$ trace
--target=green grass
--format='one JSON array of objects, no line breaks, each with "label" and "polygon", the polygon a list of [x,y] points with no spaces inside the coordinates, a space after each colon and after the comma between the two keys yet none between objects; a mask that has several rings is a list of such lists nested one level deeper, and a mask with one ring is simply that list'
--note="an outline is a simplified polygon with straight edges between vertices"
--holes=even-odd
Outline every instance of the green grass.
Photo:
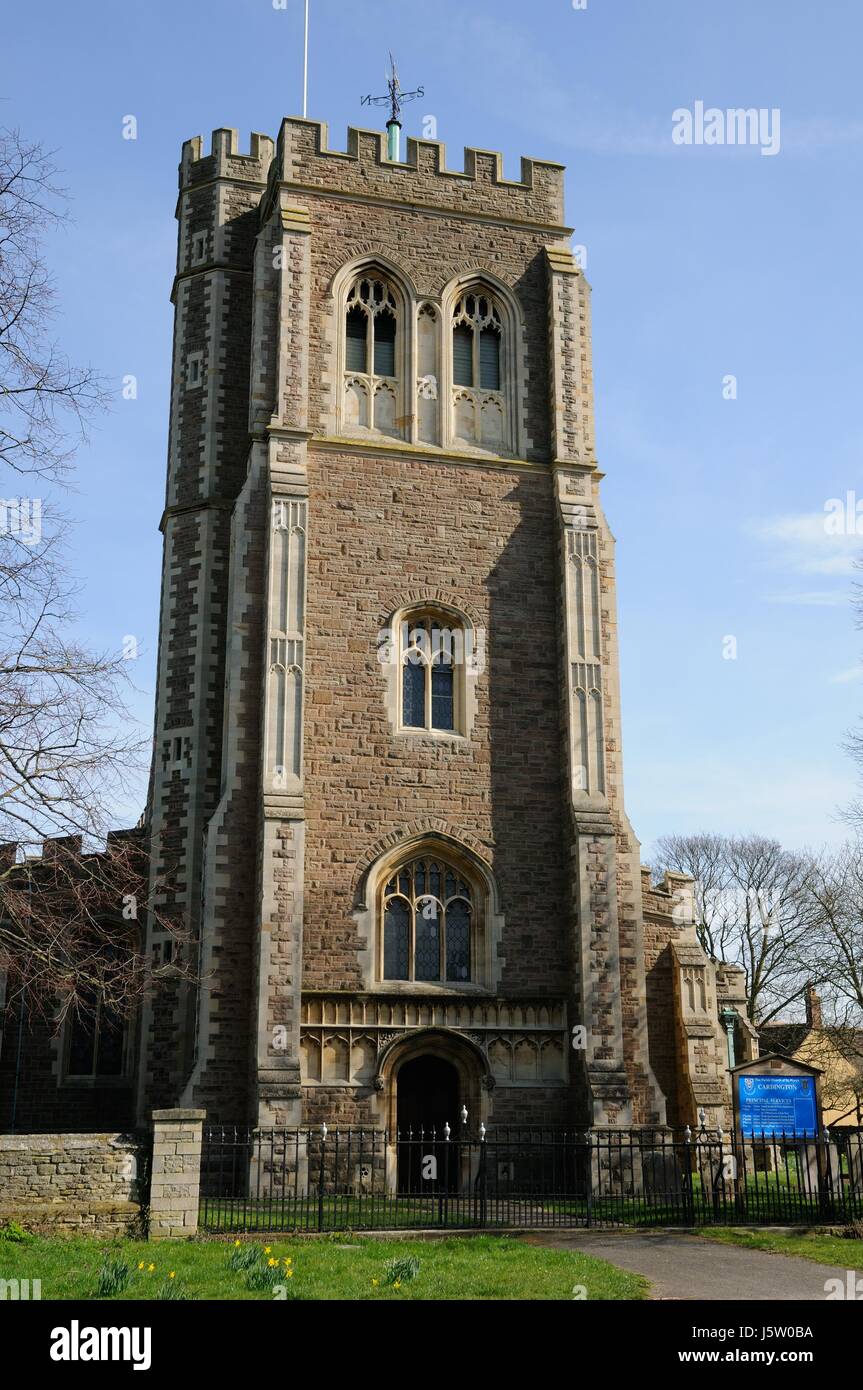
[{"label": "green grass", "polygon": [[800,1233],[790,1233],[762,1230],[742,1230],[733,1228],[709,1227],[697,1230],[698,1235],[728,1244],[793,1256],[799,1256],[814,1261],[847,1269],[863,1269],[863,1240],[852,1239],[823,1232],[816,1228]]},{"label": "green grass", "polygon": [[[647,1296],[647,1281],[586,1254],[533,1247],[516,1238],[483,1235],[424,1241],[407,1239],[375,1240],[342,1233],[325,1239],[303,1240],[279,1237],[251,1242],[260,1252],[260,1270],[269,1272],[268,1259],[292,1260],[293,1278],[282,1280],[291,1300],[572,1300],[574,1286],[585,1286],[587,1300],[638,1300]],[[110,1301],[165,1298],[166,1289],[193,1300],[272,1300],[268,1277],[255,1277],[255,1270],[229,1267],[235,1247],[231,1241],[199,1241],[159,1243],[35,1237],[23,1243],[0,1238],[0,1279],[41,1279],[42,1299],[98,1299],[99,1275],[107,1261],[119,1260],[131,1267],[128,1282]],[[387,1283],[389,1262],[409,1260],[412,1255],[420,1262],[417,1274],[399,1285]]]}]

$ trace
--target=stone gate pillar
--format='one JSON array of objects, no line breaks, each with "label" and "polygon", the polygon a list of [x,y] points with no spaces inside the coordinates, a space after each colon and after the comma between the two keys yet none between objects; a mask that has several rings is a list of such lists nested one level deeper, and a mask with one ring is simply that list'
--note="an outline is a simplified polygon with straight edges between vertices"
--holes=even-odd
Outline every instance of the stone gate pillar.
[{"label": "stone gate pillar", "polygon": [[206,1111],[193,1109],[153,1110],[153,1146],[150,1203],[150,1239],[187,1238],[196,1234],[198,1223],[203,1122],[206,1116]]}]

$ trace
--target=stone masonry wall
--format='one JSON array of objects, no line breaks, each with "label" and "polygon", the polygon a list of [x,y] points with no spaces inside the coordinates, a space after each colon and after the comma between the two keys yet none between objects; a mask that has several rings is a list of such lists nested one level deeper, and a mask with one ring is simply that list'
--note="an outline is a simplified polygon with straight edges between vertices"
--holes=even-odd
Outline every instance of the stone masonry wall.
[{"label": "stone masonry wall", "polygon": [[[273,150],[272,140],[254,138],[250,156],[236,155],[231,131],[215,134],[212,153],[201,159],[200,142],[187,142],[181,163],[177,269],[173,292],[175,316],[163,566],[153,780],[148,820],[153,841],[154,873],[168,880],[164,906],[182,913],[193,933],[198,933],[207,822],[218,805],[221,787],[227,611],[231,540],[231,509],[246,477],[252,308],[252,258],[259,202]],[[137,1106],[142,1121],[154,1104],[176,1103],[194,1063],[197,991],[170,983],[143,1012],[141,1034],[142,1080]],[[247,939],[238,977],[237,1003],[245,1019],[249,1017],[248,965],[252,945]],[[203,353],[201,385],[191,389],[186,375],[189,357]],[[158,959],[159,938],[151,933],[149,948]],[[204,236],[202,256],[193,256],[199,235]]]},{"label": "stone masonry wall", "polygon": [[0,1225],[14,1218],[30,1230],[62,1230],[80,1233],[123,1234],[138,1215],[146,1153],[137,1139],[119,1133],[78,1134],[0,1135]]},{"label": "stone masonry wall", "polygon": [[[353,919],[360,864],[372,844],[418,820],[435,820],[456,836],[479,840],[499,885],[506,920],[500,993],[565,993],[568,960],[559,923],[563,888],[560,855],[560,792],[550,484],[547,475],[443,464],[313,453],[310,459],[310,506],[315,540],[308,573],[308,694],[305,726],[307,827],[305,893],[304,988],[363,988],[358,953],[364,947]],[[477,682],[477,714],[470,738],[454,740],[393,732],[386,705],[387,671],[378,661],[377,633],[411,593],[440,598],[470,614],[488,632],[487,669]]]},{"label": "stone masonry wall", "polygon": [[685,1122],[681,1108],[682,1098],[679,1094],[681,1065],[674,1002],[674,962],[670,944],[681,935],[682,927],[673,918],[674,903],[671,893],[661,885],[651,885],[651,870],[646,867],[641,870],[644,914],[644,944],[650,1061],[667,1101],[667,1123],[675,1127]]}]

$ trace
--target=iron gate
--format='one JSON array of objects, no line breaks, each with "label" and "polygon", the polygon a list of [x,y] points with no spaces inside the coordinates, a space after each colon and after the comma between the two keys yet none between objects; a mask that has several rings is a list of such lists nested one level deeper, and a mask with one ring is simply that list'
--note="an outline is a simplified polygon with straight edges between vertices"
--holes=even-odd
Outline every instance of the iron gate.
[{"label": "iron gate", "polygon": [[331,1129],[324,1127],[288,1130],[209,1127],[203,1134],[200,1228],[215,1232],[248,1232],[455,1228],[508,1228],[841,1223],[863,1219],[863,1130],[844,1130],[812,1140],[784,1134],[741,1139],[708,1132],[639,1130],[572,1131],[501,1128],[471,1138],[433,1130],[391,1134],[377,1129]]}]

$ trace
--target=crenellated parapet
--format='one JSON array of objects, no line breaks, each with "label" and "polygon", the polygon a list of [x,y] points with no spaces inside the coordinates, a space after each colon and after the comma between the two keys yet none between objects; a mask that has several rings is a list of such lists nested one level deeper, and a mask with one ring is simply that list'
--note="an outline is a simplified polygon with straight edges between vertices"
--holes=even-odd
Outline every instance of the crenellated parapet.
[{"label": "crenellated parapet", "polygon": [[493,220],[495,215],[544,227],[560,227],[564,217],[564,169],[555,162],[523,157],[518,181],[505,178],[502,153],[471,147],[464,148],[463,169],[448,168],[446,146],[441,142],[408,137],[406,158],[397,162],[387,158],[386,132],[348,127],[346,150],[330,148],[327,124],[297,117],[284,118],[277,142],[259,133],[251,134],[248,153],[240,153],[237,131],[224,127],[212,132],[210,151],[205,153],[201,136],[185,141],[180,166],[180,191],[220,178],[247,183],[279,182],[314,191],[354,196],[381,197]]},{"label": "crenellated parapet", "polygon": [[202,136],[197,136],[183,142],[179,174],[180,189],[217,179],[233,179],[243,182],[265,183],[276,146],[274,140],[269,136],[253,132],[250,137],[248,155],[238,149],[239,138],[237,130],[232,128],[218,128],[212,132],[209,153],[204,153]]},{"label": "crenellated parapet", "polygon": [[522,158],[520,181],[505,179],[501,153],[466,147],[463,170],[448,169],[444,144],[409,137],[405,161],[389,161],[386,156],[386,137],[383,132],[349,127],[346,151],[330,149],[327,124],[295,118],[284,119],[277,144],[276,165],[279,179],[294,186],[356,196],[386,197],[422,206],[454,211],[463,217],[472,215],[492,219],[498,214],[509,222],[517,221],[558,227],[564,218],[563,169],[558,163]]}]

